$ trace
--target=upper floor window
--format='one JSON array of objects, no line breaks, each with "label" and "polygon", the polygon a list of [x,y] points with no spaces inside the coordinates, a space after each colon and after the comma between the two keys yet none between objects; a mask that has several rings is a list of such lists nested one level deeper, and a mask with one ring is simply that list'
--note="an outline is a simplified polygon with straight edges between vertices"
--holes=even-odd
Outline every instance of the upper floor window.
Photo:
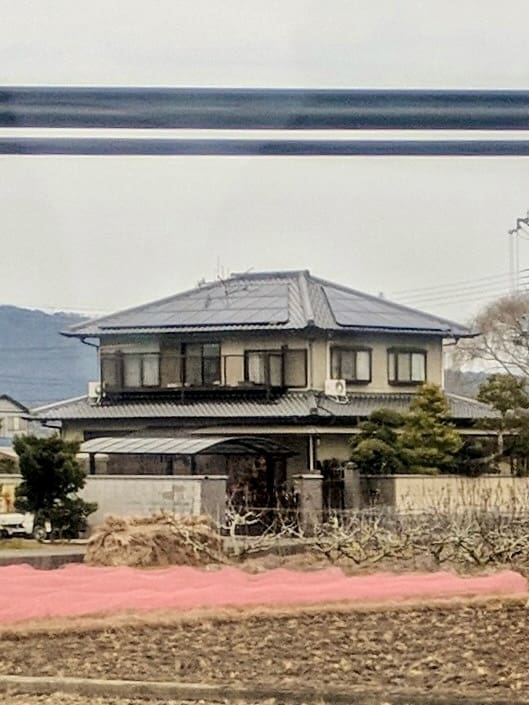
[{"label": "upper floor window", "polygon": [[352,383],[369,383],[371,380],[371,350],[366,348],[333,347],[331,350],[331,375],[333,379],[343,379],[347,382]]},{"label": "upper floor window", "polygon": [[123,356],[123,383],[125,388],[155,387],[160,385],[159,364],[159,353],[125,353]]},{"label": "upper floor window", "polygon": [[258,385],[282,386],[283,382],[283,369],[282,354],[281,350],[269,351],[255,350],[257,351],[245,351],[245,381]]},{"label": "upper floor window", "polygon": [[285,377],[284,381],[286,387],[293,388],[306,388],[308,383],[307,376],[307,349],[299,348],[301,349],[289,349],[285,350]]},{"label": "upper floor window", "polygon": [[268,385],[278,387],[303,388],[307,386],[307,349],[291,349],[285,348],[278,350],[246,350],[245,355],[245,381],[258,385]]},{"label": "upper floor window", "polygon": [[183,345],[184,383],[191,386],[212,385],[220,384],[221,380],[221,364],[220,345],[217,343],[207,343],[201,344],[189,343]]},{"label": "upper floor window", "polygon": [[388,351],[388,380],[390,384],[423,384],[426,380],[426,365],[427,355],[426,351],[422,350],[393,349]]}]

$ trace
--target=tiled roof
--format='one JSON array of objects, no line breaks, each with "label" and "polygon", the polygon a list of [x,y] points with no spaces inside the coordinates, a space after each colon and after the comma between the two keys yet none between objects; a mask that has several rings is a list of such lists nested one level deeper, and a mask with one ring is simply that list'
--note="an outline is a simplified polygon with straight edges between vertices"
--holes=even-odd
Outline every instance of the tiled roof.
[{"label": "tiled roof", "polygon": [[[406,412],[414,394],[401,393],[379,394],[351,394],[342,402],[318,393],[288,393],[273,401],[251,400],[217,400],[180,402],[174,401],[148,401],[106,404],[93,404],[86,398],[50,405],[34,412],[39,419],[52,421],[67,420],[171,419],[206,419],[247,421],[251,419],[300,420],[308,420],[331,418],[344,419],[368,416],[374,410],[384,407]],[[475,400],[446,393],[453,418],[462,420],[491,418],[497,415],[488,406]]]},{"label": "tiled roof", "polygon": [[181,333],[241,330],[282,330],[299,331],[314,327],[322,330],[416,332],[452,337],[468,336],[470,331],[459,324],[431,315],[312,276],[308,271],[233,274],[228,280],[210,283],[165,299],[79,324],[65,331],[66,335],[81,337],[96,337],[115,334],[162,333],[177,332]]},{"label": "tiled roof", "polygon": [[[350,395],[346,403],[336,401],[332,398],[322,396],[319,400],[319,408],[334,416],[348,415],[366,417],[376,409],[385,408],[391,408],[397,411],[406,412],[414,396],[412,393],[399,393],[369,394],[362,394]],[[494,418],[497,414],[489,406],[474,399],[463,397],[449,393],[445,393],[449,406],[450,412],[453,418],[463,420],[473,419]]]},{"label": "tiled roof", "polygon": [[311,397],[315,406],[314,395],[308,393],[285,395],[274,401],[236,400],[209,400],[191,401],[183,403],[176,401],[140,401],[105,404],[93,404],[86,398],[63,404],[59,403],[37,411],[38,418],[50,420],[83,419],[125,419],[174,418],[183,419],[206,418],[232,419],[257,417],[262,418],[290,418],[300,416],[306,416]]}]

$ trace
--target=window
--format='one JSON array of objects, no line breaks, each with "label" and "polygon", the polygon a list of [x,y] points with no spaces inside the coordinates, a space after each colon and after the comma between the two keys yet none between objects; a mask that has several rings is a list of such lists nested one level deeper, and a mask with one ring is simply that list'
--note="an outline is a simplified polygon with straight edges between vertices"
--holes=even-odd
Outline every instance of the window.
[{"label": "window", "polygon": [[282,351],[245,351],[245,381],[258,385],[283,386],[283,355]]},{"label": "window", "polygon": [[121,386],[121,354],[112,353],[110,354],[101,354],[101,379],[104,385],[105,389],[119,389]]},{"label": "window", "polygon": [[285,352],[285,386],[292,388],[303,388],[307,386],[307,353],[306,349],[287,349]]},{"label": "window", "polygon": [[184,381],[186,385],[194,386],[211,385],[220,384],[221,378],[220,345],[216,343],[208,343],[204,344],[183,344],[184,358]]},{"label": "window", "polygon": [[333,347],[331,350],[331,375],[333,379],[343,379],[347,382],[352,383],[365,384],[371,382],[371,350],[367,348],[349,348]]},{"label": "window", "polygon": [[20,417],[14,416],[6,416],[7,426],[7,431],[11,433],[16,432],[22,430],[22,421]]},{"label": "window", "polygon": [[422,350],[415,350],[396,349],[388,351],[388,379],[390,384],[423,384],[426,380],[426,352]]},{"label": "window", "polygon": [[136,353],[127,353],[123,355],[123,383],[125,388],[155,387],[159,386],[159,355],[156,353],[148,353],[144,354]]}]

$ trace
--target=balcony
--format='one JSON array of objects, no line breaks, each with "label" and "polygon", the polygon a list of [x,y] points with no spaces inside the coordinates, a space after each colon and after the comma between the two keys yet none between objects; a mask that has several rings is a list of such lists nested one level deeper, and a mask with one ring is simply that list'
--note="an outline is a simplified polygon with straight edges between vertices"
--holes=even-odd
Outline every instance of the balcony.
[{"label": "balcony", "polygon": [[102,352],[100,357],[103,398],[112,401],[134,398],[191,398],[222,395],[232,396],[245,395],[272,397],[281,394],[289,387],[302,388],[307,384],[307,368],[306,349],[284,349],[264,351],[248,351],[236,354],[217,354],[218,345],[204,345],[200,354],[189,353],[183,354],[167,351],[156,353]]}]

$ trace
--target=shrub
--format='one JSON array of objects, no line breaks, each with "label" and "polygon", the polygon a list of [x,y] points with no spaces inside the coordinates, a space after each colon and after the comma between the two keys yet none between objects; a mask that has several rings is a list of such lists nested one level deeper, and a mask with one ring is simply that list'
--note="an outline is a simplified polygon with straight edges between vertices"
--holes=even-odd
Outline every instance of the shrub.
[{"label": "shrub", "polygon": [[54,530],[62,536],[75,536],[86,527],[86,517],[96,509],[97,505],[85,502],[75,494],[84,487],[86,475],[75,458],[79,448],[79,444],[65,441],[58,436],[43,438],[29,435],[16,437],[14,447],[19,457],[19,467],[23,482],[17,487],[15,505],[18,511],[34,513],[39,521],[49,520]]},{"label": "shrub", "polygon": [[361,472],[368,474],[391,474],[402,472],[405,468],[400,449],[397,431],[404,423],[403,415],[389,409],[374,410],[367,420],[359,424],[360,433],[351,440],[352,448],[351,460],[357,465]]}]

